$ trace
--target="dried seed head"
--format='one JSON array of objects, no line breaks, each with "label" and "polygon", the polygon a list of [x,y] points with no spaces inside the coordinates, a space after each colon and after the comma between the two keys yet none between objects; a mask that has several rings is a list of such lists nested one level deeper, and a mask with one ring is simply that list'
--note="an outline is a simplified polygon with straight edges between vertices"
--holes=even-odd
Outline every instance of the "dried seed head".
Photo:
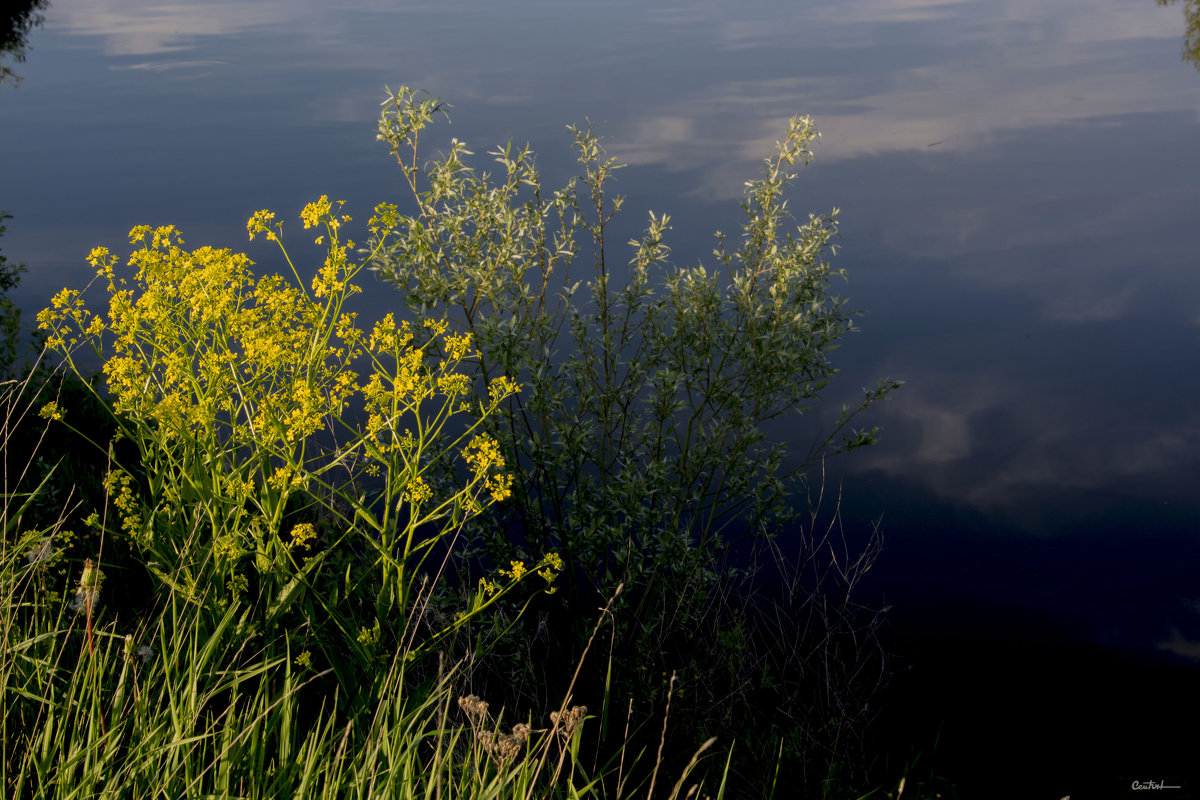
[{"label": "dried seed head", "polygon": [[520,756],[524,747],[528,742],[534,730],[528,724],[518,724],[513,726],[511,734],[505,734],[482,730],[476,731],[476,738],[488,755],[502,763],[512,760]]},{"label": "dried seed head", "polygon": [[551,712],[550,717],[552,724],[556,725],[559,732],[564,738],[570,737],[575,728],[585,719],[587,712],[587,706],[575,706],[561,714],[558,712]]},{"label": "dried seed head", "polygon": [[507,761],[515,758],[520,754],[522,747],[522,740],[514,736],[502,736],[496,744],[494,754],[502,761]]},{"label": "dried seed head", "polygon": [[458,704],[460,708],[473,724],[478,724],[486,719],[489,704],[478,697],[473,695],[458,698]]}]

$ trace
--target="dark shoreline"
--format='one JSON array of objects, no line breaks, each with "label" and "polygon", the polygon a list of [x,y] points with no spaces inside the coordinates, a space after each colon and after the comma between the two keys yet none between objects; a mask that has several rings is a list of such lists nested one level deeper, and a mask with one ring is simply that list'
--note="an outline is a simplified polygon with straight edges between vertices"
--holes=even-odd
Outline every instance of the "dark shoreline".
[{"label": "dark shoreline", "polygon": [[1149,797],[1178,799],[1200,797],[1200,668],[1163,654],[1117,652],[1080,639],[1026,611],[963,603],[950,606],[893,609],[890,640],[895,650],[895,678],[881,701],[882,717],[875,733],[878,752],[889,751],[903,757],[904,746],[926,751],[921,770],[952,780],[962,798],[1073,798]]}]

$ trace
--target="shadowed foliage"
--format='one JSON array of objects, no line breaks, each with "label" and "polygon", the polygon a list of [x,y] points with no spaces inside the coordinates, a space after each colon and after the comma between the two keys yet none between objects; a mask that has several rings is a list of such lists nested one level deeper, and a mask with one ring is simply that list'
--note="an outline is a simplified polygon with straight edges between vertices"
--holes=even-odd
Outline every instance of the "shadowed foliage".
[{"label": "shadowed foliage", "polygon": [[20,82],[20,76],[2,61],[9,59],[14,63],[24,63],[28,48],[27,39],[30,32],[44,21],[43,11],[49,6],[49,0],[12,0],[5,4],[5,10],[0,12],[0,84],[7,83],[15,84]]},{"label": "shadowed foliage", "polygon": [[[1200,0],[1183,0],[1183,11],[1186,23],[1186,28],[1182,50],[1182,58],[1188,61],[1200,71]],[[1175,5],[1180,0],[1157,0],[1159,6]]]}]

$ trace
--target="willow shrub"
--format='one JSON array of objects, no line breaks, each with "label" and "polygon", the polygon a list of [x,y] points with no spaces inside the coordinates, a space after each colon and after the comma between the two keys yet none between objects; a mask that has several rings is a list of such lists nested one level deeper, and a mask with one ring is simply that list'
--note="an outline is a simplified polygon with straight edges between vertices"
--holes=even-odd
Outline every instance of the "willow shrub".
[{"label": "willow shrub", "polygon": [[[98,248],[88,256],[108,296],[107,313],[89,311],[82,292],[65,288],[38,318],[49,344],[78,375],[77,347],[88,345],[102,358],[105,383],[123,436],[137,445],[133,464],[113,458],[106,480],[110,502],[88,524],[132,541],[142,565],[177,599],[205,607],[208,620],[223,619],[229,607],[238,607],[242,627],[271,628],[293,613],[310,643],[326,652],[326,663],[339,671],[371,665],[417,635],[410,612],[440,561],[427,561],[472,518],[511,493],[505,457],[483,425],[517,389],[508,377],[494,376],[479,399],[463,364],[476,355],[470,334],[448,332],[446,323],[425,318],[419,332],[389,315],[367,329],[344,307],[360,270],[340,232],[349,219],[323,197],[301,213],[305,228],[319,228],[326,258],[306,285],[282,244],[282,226],[269,211],[257,212],[248,223],[248,233],[279,243],[296,282],[276,274],[254,277],[248,256],[208,247],[187,250],[174,227],[137,227],[129,235],[135,248],[125,269],[108,249]],[[528,569],[510,570],[502,580],[485,582],[437,629],[421,633],[429,643],[495,602],[526,573],[553,580],[557,558],[551,553]],[[70,412],[51,402],[41,413],[70,424]],[[352,670],[339,675],[345,683],[356,680]]]},{"label": "willow shrub", "polygon": [[[488,509],[495,558],[555,550],[564,558],[577,610],[593,608],[619,582],[640,605],[628,615],[646,635],[647,652],[656,653],[667,639],[692,629],[718,576],[717,561],[732,532],[771,532],[792,516],[789,481],[805,466],[785,466],[785,442],[767,436],[767,425],[808,412],[837,371],[829,354],[853,327],[854,314],[831,287],[843,274],[828,262],[837,228],[837,209],[792,227],[785,192],[818,134],[809,118],[793,118],[760,178],[747,182],[740,235],[716,234],[716,268],[675,266],[670,260],[670,217],[651,213],[642,238],[629,242],[629,257],[617,257],[607,231],[623,200],[608,193],[616,165],[591,131],[572,128],[582,174],[558,190],[546,191],[531,149],[507,146],[490,153],[494,170],[481,171],[469,163],[471,151],[457,139],[434,159],[422,152],[422,137],[445,105],[405,86],[385,101],[378,134],[396,158],[411,192],[410,215],[387,203],[376,208],[381,224],[370,238],[368,262],[402,294],[418,320],[449,319],[474,337],[480,355],[470,363],[476,379],[489,382],[501,377],[522,384],[485,423],[521,476],[508,503]],[[883,380],[854,408],[845,408],[804,462],[871,443],[876,431],[852,429],[854,416],[899,384]]]}]

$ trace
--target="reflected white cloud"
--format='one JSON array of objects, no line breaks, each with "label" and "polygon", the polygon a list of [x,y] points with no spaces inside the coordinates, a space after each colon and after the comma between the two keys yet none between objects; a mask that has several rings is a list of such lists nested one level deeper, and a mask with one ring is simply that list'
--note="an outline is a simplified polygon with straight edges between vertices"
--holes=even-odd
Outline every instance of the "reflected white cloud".
[{"label": "reflected white cloud", "polygon": [[1171,653],[1175,655],[1194,662],[1200,663],[1200,641],[1188,639],[1177,628],[1172,628],[1170,637],[1157,643],[1157,649]]},{"label": "reflected white cloud", "polygon": [[269,0],[254,2],[214,2],[199,4],[186,3],[149,5],[133,0],[91,0],[83,4],[51,4],[48,15],[49,25],[68,34],[101,37],[104,41],[103,52],[110,56],[153,55],[183,51],[191,48],[195,39],[204,36],[226,35],[276,24],[297,14],[297,4],[283,0]]},{"label": "reflected white cloud", "polygon": [[970,0],[867,0],[863,2],[847,3],[840,2],[808,3],[796,13],[781,16],[775,6],[750,3],[744,4],[739,8],[739,19],[717,19],[716,40],[719,47],[726,50],[753,49],[780,43],[781,39],[803,39],[814,23],[820,23],[824,35],[828,35],[831,26],[847,26],[836,34],[843,43],[869,39],[876,26],[898,23],[928,22],[952,18],[971,4]]},{"label": "reflected white cloud", "polygon": [[[899,151],[925,152],[930,149],[969,151],[987,145],[997,134],[1126,114],[1187,111],[1200,120],[1194,92],[1181,85],[1162,84],[1150,87],[1135,78],[1105,80],[1100,77],[1058,82],[1052,85],[997,90],[985,73],[961,74],[939,68],[917,87],[868,95],[856,95],[834,86],[838,79],[743,82],[708,87],[706,98],[676,102],[659,114],[633,118],[611,148],[625,163],[662,166],[668,169],[704,171],[703,192],[708,196],[725,200],[741,196],[741,177],[772,151],[792,113],[810,113],[823,137],[815,150],[818,161],[829,162]],[[749,112],[762,106],[789,112],[764,117]]]},{"label": "reflected white cloud", "polygon": [[115,70],[142,70],[160,72],[195,69],[201,69],[223,65],[228,62],[217,60],[173,60],[171,61],[145,62],[135,64],[119,65],[111,68]]},{"label": "reflected white cloud", "polygon": [[[798,64],[794,74],[726,80],[710,84],[650,114],[635,117],[620,137],[619,156],[633,164],[653,164],[680,170],[720,164],[709,172],[702,191],[722,199],[740,196],[740,175],[770,151],[792,113],[811,113],[824,136],[817,158],[830,161],[897,151],[922,151],[934,144],[944,150],[976,150],[998,133],[1134,113],[1187,111],[1200,117],[1193,75],[1176,65],[1172,51],[1181,34],[1178,18],[1148,3],[1071,1],[1051,4],[1038,2],[993,3],[944,1],[877,2],[827,4],[785,17],[715,22],[717,47],[735,51],[749,46],[787,52],[791,40]],[[1149,83],[1143,75],[1131,75],[1113,50],[1138,47],[1161,56],[1162,64],[1175,73]],[[812,40],[809,31],[819,19],[822,39]],[[890,24],[921,21],[920,27]]]},{"label": "reflected white cloud", "polygon": [[1054,32],[1055,37],[1070,43],[1097,43],[1151,37],[1179,37],[1180,22],[1167,13],[1157,12],[1151,4],[1088,0],[1057,0],[1053,4],[1039,0],[1007,0],[1003,3],[989,3],[976,0],[861,0],[854,3],[830,3],[820,7],[819,16],[827,21],[864,24],[875,22],[900,22],[966,19],[979,26],[986,26],[1009,33],[1021,31],[1021,39],[1027,38],[1024,31]]},{"label": "reflected white cloud", "polygon": [[1018,503],[1028,491],[1097,489],[1117,485],[1127,479],[1193,469],[1200,446],[1200,412],[1164,431],[1163,420],[1130,418],[1119,423],[1084,407],[1067,395],[997,368],[968,374],[928,373],[917,376],[875,411],[872,419],[886,430],[884,442],[856,456],[856,469],[875,470],[915,483],[956,502],[985,507]]},{"label": "reflected white cloud", "polygon": [[[918,151],[935,142],[943,149],[973,149],[996,132],[1124,113],[1186,109],[1198,112],[1193,81],[1147,81],[1110,65],[1109,52],[1146,38],[1171,40],[1156,46],[1172,66],[1180,33],[1178,16],[1147,1],[1085,0],[990,2],[983,0],[868,0],[849,4],[830,0],[781,9],[777,3],[753,1],[742,3],[616,5],[605,15],[582,3],[548,15],[549,3],[513,3],[511,16],[529,23],[504,27],[515,48],[535,61],[538,49],[584,30],[616,24],[610,17],[625,16],[643,44],[613,51],[601,35],[572,49],[572,58],[603,71],[640,56],[650,41],[672,42],[684,28],[693,46],[723,56],[749,51],[756,55],[736,57],[714,77],[681,79],[673,102],[633,105],[620,130],[611,130],[614,154],[630,163],[703,171],[698,191],[721,198],[739,198],[743,178],[771,148],[792,113],[812,113],[825,136],[818,158],[829,161],[900,150]],[[146,4],[131,0],[95,0],[51,6],[51,26],[71,34],[102,37],[107,56],[163,55],[189,50],[197,39],[279,27],[303,31],[315,59],[339,65],[387,63],[386,54],[404,52],[408,80],[437,64],[460,101],[477,95],[495,102],[527,103],[558,91],[572,62],[524,73],[504,86],[494,85],[512,67],[501,57],[486,71],[478,60],[493,52],[476,31],[437,27],[433,40],[449,35],[462,53],[459,69],[426,53],[432,42],[414,36],[413,24],[377,25],[373,36],[357,35],[352,45],[328,32],[352,14],[366,12],[407,20],[406,12],[420,11],[422,23],[458,14],[468,19],[496,13],[475,2],[445,3],[356,0],[338,5],[335,14],[322,4],[297,0]],[[655,68],[685,69],[668,58]]]},{"label": "reflected white cloud", "polygon": [[854,3],[838,3],[822,6],[819,16],[827,20],[857,22],[902,22],[925,21],[945,18],[962,7],[970,4],[964,0],[862,0]]}]

